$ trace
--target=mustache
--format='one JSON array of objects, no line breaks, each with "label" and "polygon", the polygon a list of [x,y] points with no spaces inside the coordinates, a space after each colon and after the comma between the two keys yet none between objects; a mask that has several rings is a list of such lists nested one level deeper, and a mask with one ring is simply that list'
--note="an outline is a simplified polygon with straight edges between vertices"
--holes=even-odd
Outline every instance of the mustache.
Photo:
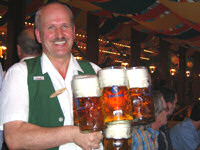
[{"label": "mustache", "polygon": [[60,38],[56,38],[52,40],[51,41],[51,42],[55,42],[68,41],[70,39],[68,38],[62,37]]}]

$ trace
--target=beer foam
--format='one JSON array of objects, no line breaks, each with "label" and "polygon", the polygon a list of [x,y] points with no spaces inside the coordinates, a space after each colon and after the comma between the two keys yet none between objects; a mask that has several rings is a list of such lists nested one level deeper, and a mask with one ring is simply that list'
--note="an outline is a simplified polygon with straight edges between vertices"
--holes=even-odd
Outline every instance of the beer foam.
[{"label": "beer foam", "polygon": [[101,70],[98,72],[100,87],[110,87],[114,85],[119,86],[127,86],[128,84],[128,82],[126,74],[126,70],[123,68],[114,68],[110,67],[112,68],[105,68]]},{"label": "beer foam", "polygon": [[126,70],[129,84],[130,89],[131,88],[141,88],[148,87],[150,84],[150,76],[148,70],[144,67],[133,67]]},{"label": "beer foam", "polygon": [[74,76],[74,77],[72,81],[72,86],[73,92],[75,97],[97,97],[101,96],[101,93],[99,85],[98,78],[96,75],[78,75]]},{"label": "beer foam", "polygon": [[127,123],[126,124],[124,123],[121,123],[117,124],[107,125],[107,128],[105,130],[105,137],[107,138],[120,139],[124,138],[127,139],[131,137],[132,136],[131,133],[132,133],[131,130],[131,125]]}]

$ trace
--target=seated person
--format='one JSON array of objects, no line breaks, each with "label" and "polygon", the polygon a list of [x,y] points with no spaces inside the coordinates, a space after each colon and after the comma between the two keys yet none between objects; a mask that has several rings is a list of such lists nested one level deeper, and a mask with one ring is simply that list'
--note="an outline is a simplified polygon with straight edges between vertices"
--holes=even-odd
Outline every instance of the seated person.
[{"label": "seated person", "polygon": [[197,102],[196,102],[192,109],[190,117],[179,123],[172,128],[170,130],[170,136],[173,148],[177,150],[196,150],[200,144],[200,101],[199,101]]},{"label": "seated person", "polygon": [[[177,101],[178,101],[177,96],[177,94],[174,88],[170,86],[166,85],[159,87],[159,90],[162,94],[166,104],[165,110],[166,112],[167,118],[171,116],[173,113],[175,109]],[[166,124],[160,127],[159,130],[158,140],[159,146],[158,150],[173,150],[173,149],[170,138],[169,133],[168,123],[166,123]]]},{"label": "seated person", "polygon": [[155,110],[155,118],[156,118],[155,122],[150,125],[142,126],[144,125],[138,126],[134,126],[132,132],[132,150],[154,150],[158,149],[158,140],[159,128],[165,124],[167,123],[167,115],[165,109],[166,111],[166,104],[162,95],[159,91],[154,91],[152,95],[153,95],[154,104]]}]

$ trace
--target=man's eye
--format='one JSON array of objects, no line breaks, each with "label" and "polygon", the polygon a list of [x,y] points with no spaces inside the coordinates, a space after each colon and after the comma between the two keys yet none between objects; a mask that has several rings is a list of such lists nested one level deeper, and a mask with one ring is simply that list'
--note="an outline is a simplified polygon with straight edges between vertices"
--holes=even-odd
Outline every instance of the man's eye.
[{"label": "man's eye", "polygon": [[63,28],[68,28],[70,26],[66,25],[63,25]]},{"label": "man's eye", "polygon": [[49,26],[48,29],[53,29],[54,27],[53,26]]}]

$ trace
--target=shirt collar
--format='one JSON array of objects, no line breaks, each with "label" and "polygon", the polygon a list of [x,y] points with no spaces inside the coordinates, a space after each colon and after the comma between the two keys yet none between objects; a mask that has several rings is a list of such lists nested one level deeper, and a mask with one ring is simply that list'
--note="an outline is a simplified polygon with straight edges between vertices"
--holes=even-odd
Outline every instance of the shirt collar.
[{"label": "shirt collar", "polygon": [[20,60],[20,62],[25,60],[35,58],[34,56],[28,56],[30,57],[25,57]]},{"label": "shirt collar", "polygon": [[[56,71],[56,69],[49,59],[46,55],[46,54],[43,53],[41,57],[41,59],[42,73],[44,74],[48,72],[52,72],[53,70]],[[68,72],[72,71],[74,75],[78,74],[78,71],[84,72],[83,71],[75,58],[74,58],[72,54],[71,55],[70,60],[68,68],[68,69],[67,73]]]},{"label": "shirt collar", "polygon": [[77,75],[78,73],[78,71],[83,72],[83,71],[78,62],[73,56],[72,54],[71,57],[68,69],[69,70],[73,71],[73,75]]}]

